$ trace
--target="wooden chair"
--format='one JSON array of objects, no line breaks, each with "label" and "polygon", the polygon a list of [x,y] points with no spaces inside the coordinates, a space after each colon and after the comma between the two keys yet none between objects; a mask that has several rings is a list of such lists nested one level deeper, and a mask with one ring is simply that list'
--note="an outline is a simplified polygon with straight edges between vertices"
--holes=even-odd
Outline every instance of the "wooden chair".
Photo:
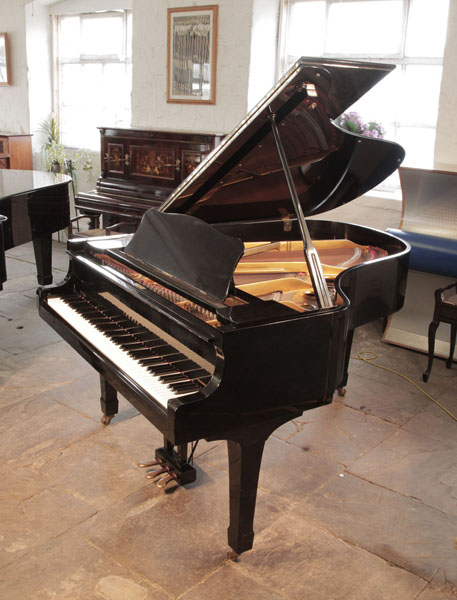
[{"label": "wooden chair", "polygon": [[[451,328],[450,341],[450,349],[449,356],[446,362],[446,368],[451,368],[453,360],[457,329],[457,282],[446,287],[435,290],[435,304],[433,318],[429,326],[428,333],[428,362],[427,369],[423,374],[423,381],[427,382],[429,378],[434,357],[435,341],[435,337],[438,326],[441,322],[450,324]],[[453,295],[449,290],[454,290]]]}]

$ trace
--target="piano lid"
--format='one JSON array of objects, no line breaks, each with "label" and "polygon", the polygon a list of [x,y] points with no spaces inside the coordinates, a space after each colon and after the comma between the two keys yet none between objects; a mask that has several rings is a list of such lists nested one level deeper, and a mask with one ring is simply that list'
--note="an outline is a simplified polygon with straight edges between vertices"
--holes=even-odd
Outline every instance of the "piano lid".
[{"label": "piano lid", "polygon": [[271,128],[271,114],[274,114],[303,212],[305,216],[321,213],[341,205],[361,195],[381,182],[398,167],[404,156],[404,150],[396,143],[361,136],[344,131],[331,121],[336,118],[393,69],[393,65],[329,59],[301,58],[253,110],[165,201],[160,210],[166,212],[187,213],[208,222],[224,222],[245,219],[279,218],[295,213]]}]

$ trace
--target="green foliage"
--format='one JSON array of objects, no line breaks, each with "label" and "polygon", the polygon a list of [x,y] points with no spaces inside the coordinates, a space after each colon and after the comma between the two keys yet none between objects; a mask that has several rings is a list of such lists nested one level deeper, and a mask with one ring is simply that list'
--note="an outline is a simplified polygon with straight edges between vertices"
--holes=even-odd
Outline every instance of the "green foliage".
[{"label": "green foliage", "polygon": [[58,123],[54,116],[50,114],[50,117],[40,123],[38,131],[44,133],[47,137],[45,142],[41,148],[41,160],[43,169],[49,172],[60,172],[72,176],[75,193],[77,189],[77,168],[89,173],[93,169],[92,159],[87,149],[79,149],[70,154],[63,144],[60,143],[60,133]]}]

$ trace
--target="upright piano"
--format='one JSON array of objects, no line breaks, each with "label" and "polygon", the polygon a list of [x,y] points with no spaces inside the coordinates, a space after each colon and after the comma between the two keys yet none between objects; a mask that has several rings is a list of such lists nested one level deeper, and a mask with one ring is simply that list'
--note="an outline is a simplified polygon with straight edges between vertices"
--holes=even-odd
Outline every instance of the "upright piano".
[{"label": "upright piano", "polygon": [[37,268],[37,277],[39,285],[46,285],[52,283],[52,234],[69,226],[70,214],[69,186],[72,179],[66,175],[27,170],[0,170],[0,214],[6,217],[3,227],[4,247],[5,251],[32,240]]},{"label": "upright piano", "polygon": [[107,227],[121,222],[131,229],[136,229],[145,211],[152,207],[159,207],[169,195],[220,142],[223,137],[219,134],[199,133],[114,127],[100,127],[101,174],[94,190],[77,193],[75,200],[75,207],[79,214],[88,215],[93,229],[101,217],[103,226]]},{"label": "upright piano", "polygon": [[348,337],[355,327],[389,314],[402,306],[407,273],[408,244],[388,233],[350,224],[304,218],[340,206],[371,189],[398,167],[405,153],[396,143],[354,135],[337,127],[332,121],[391,70],[391,65],[302,58],[199,167],[175,190],[160,208],[146,212],[135,234],[69,242],[70,269],[62,285],[40,289],[39,314],[100,373],[103,422],[108,423],[118,409],[118,391],[164,434],[164,444],[149,464],[160,488],[170,483],[186,484],[195,480],[196,472],[191,461],[197,440],[227,440],[229,464],[230,512],[228,543],[236,554],[252,548],[257,485],[264,443],[275,429],[308,409],[329,403],[346,375]]}]

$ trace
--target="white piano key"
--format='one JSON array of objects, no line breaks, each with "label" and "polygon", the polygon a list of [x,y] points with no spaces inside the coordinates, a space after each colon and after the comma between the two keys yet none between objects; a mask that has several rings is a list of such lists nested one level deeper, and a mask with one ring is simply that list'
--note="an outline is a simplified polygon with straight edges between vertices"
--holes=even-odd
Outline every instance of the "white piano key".
[{"label": "white piano key", "polygon": [[121,348],[109,339],[104,333],[100,331],[85,318],[81,316],[78,312],[67,304],[62,298],[56,297],[49,297],[47,301],[49,306],[56,312],[77,331],[83,337],[92,344],[121,370],[138,384],[150,395],[166,408],[169,400],[173,398],[188,395],[195,392],[186,392],[182,393],[176,392],[167,385],[162,382],[145,367],[130,356]]}]

